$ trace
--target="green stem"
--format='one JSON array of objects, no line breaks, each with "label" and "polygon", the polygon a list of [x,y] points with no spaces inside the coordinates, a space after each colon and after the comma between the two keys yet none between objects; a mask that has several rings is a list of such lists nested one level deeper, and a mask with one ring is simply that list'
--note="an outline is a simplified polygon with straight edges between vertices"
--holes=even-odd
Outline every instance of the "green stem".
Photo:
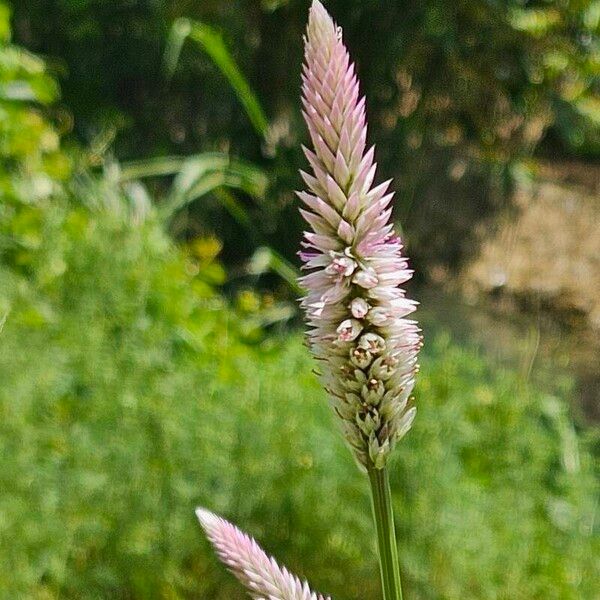
[{"label": "green stem", "polygon": [[383,600],[402,600],[402,592],[397,548],[391,498],[391,493],[387,468],[379,469],[370,466],[368,471],[371,487],[374,518],[377,531],[377,535],[380,565],[383,595]]}]

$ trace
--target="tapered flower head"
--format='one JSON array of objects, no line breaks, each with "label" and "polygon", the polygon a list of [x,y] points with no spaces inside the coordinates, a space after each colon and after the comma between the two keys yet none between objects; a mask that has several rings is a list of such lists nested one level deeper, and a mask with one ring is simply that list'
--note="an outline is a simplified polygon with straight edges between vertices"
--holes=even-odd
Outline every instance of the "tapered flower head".
[{"label": "tapered flower head", "polygon": [[416,410],[407,406],[413,387],[421,338],[416,322],[405,318],[416,308],[416,303],[406,298],[401,287],[412,275],[401,252],[402,245],[390,222],[393,193],[388,193],[390,181],[375,186],[374,148],[366,149],[365,100],[359,93],[359,84],[338,28],[320,2],[314,0],[310,11],[305,43],[302,93],[303,113],[314,149],[303,148],[313,173],[300,172],[310,191],[297,193],[306,207],[299,209],[312,230],[305,233],[300,256],[308,273],[299,282],[308,292],[302,302],[309,328],[308,336],[312,351],[322,366],[321,378],[337,413],[342,420],[344,434],[361,466],[382,468],[395,442],[408,432]]},{"label": "tapered flower head", "polygon": [[220,559],[238,579],[247,590],[250,596],[256,600],[331,600],[311,591],[306,582],[302,582],[284,568],[279,567],[275,560],[267,555],[258,545],[255,540],[224,519],[202,508],[197,508],[196,514],[208,538],[213,545]]}]

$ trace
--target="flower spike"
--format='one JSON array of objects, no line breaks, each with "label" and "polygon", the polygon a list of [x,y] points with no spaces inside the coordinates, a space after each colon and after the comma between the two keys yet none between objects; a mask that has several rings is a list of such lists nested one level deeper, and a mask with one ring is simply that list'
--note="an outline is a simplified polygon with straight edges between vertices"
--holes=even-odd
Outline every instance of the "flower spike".
[{"label": "flower spike", "polygon": [[321,380],[329,394],[334,410],[341,419],[345,437],[359,464],[365,468],[383,469],[394,444],[410,429],[416,409],[407,407],[417,371],[417,355],[422,343],[417,322],[406,318],[417,307],[400,286],[413,275],[402,252],[402,244],[390,223],[392,194],[387,192],[391,181],[373,186],[376,168],[373,148],[367,149],[365,99],[359,95],[359,82],[338,28],[319,0],[314,0],[310,10],[305,42],[305,57],[302,76],[302,95],[303,113],[312,143],[312,149],[304,149],[313,174],[301,173],[309,191],[297,193],[304,206],[300,211],[313,230],[305,232],[300,256],[308,273],[299,280],[308,293],[301,301],[309,328],[309,344],[314,355],[322,364]]},{"label": "flower spike", "polygon": [[250,537],[226,520],[203,508],[197,508],[196,514],[209,540],[215,549],[219,558],[230,570],[246,589],[250,596],[255,600],[332,600],[310,590],[308,584],[281,567],[259,547],[255,540]]}]

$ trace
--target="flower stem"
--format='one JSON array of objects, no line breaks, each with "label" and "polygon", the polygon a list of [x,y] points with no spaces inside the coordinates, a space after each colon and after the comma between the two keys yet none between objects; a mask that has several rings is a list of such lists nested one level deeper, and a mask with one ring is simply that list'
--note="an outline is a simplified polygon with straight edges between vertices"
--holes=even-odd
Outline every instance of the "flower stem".
[{"label": "flower stem", "polygon": [[374,518],[377,531],[377,536],[383,595],[383,600],[402,600],[402,593],[396,540],[388,472],[386,467],[379,469],[371,466],[368,471],[371,487]]}]

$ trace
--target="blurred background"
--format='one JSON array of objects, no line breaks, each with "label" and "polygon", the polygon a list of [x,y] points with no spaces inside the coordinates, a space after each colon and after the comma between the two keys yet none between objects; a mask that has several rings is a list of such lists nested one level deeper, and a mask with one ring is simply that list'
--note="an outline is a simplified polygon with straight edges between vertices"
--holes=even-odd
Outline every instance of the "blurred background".
[{"label": "blurred background", "polygon": [[[340,439],[305,348],[297,305],[297,252],[302,226],[292,190],[302,187],[298,169],[306,166],[299,145],[306,141],[298,97],[306,0],[0,0],[0,598],[238,599],[245,596],[216,560],[193,518],[193,507],[203,504],[233,520],[317,589],[348,600],[379,597],[379,584],[367,486]],[[425,344],[416,395],[419,416],[391,466],[405,593],[411,600],[594,600],[599,598],[600,314],[600,6],[599,0],[331,0],[325,4],[343,29],[368,101],[371,142],[376,143],[380,179],[395,177],[395,217],[416,273],[408,292],[419,301]]]}]

